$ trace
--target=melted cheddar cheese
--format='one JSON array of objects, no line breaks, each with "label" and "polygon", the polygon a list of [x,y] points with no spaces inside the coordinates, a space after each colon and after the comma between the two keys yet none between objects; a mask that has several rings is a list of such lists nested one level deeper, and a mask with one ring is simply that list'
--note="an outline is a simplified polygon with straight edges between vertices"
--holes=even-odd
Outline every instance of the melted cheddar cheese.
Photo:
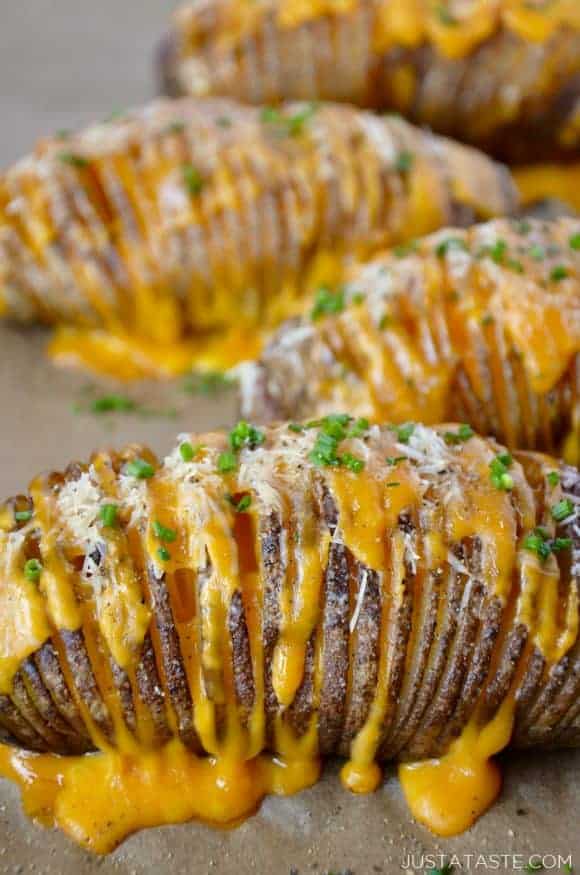
[{"label": "melted cheddar cheese", "polygon": [[512,168],[512,173],[523,204],[528,205],[546,198],[554,198],[568,204],[574,211],[580,211],[580,164],[576,163],[566,164],[547,164],[526,165]]},{"label": "melted cheddar cheese", "polygon": [[[180,438],[180,445],[160,466],[151,454],[135,446],[119,457],[101,453],[69,476],[53,475],[33,482],[31,519],[15,525],[9,504],[2,511],[0,531],[0,692],[8,694],[21,662],[51,638],[96,753],[67,757],[0,747],[0,773],[19,784],[27,813],[38,822],[57,826],[88,850],[105,854],[136,829],[196,819],[215,826],[233,826],[256,810],[265,794],[293,794],[317,781],[320,772],[319,711],[325,678],[322,615],[331,545],[345,547],[356,571],[357,586],[349,594],[349,652],[355,655],[374,621],[379,641],[376,681],[366,717],[358,719],[341,779],[354,792],[371,792],[381,783],[380,761],[405,720],[393,693],[403,613],[410,597],[420,615],[430,579],[440,579],[444,594],[455,579],[468,591],[479,577],[489,600],[503,611],[502,632],[525,627],[530,644],[553,666],[568,654],[578,637],[578,585],[554,556],[542,563],[521,545],[538,522],[538,504],[521,465],[510,466],[510,490],[498,489],[489,475],[498,446],[474,436],[457,441],[445,439],[447,426],[434,430],[416,424],[407,434],[363,423],[351,434],[347,421],[339,445],[349,464],[317,467],[318,426],[292,431],[283,425],[264,434],[241,425],[236,444],[220,435]],[[486,686],[443,757],[401,765],[401,781],[413,815],[442,836],[465,830],[494,800],[501,778],[491,758],[511,741],[516,704],[527,664],[523,659],[500,706],[490,714],[482,705]],[[137,683],[141,650],[149,633],[156,653],[170,740],[156,741],[150,708]],[[276,641],[266,634],[266,571],[258,550],[275,517],[280,533]],[[101,710],[88,702],[71,665],[66,636],[80,630],[102,699]],[[175,697],[178,661],[182,660],[188,692],[191,744],[183,742],[184,716]],[[134,697],[137,719],[131,731],[112,667],[125,671]],[[39,581],[25,583],[21,569],[30,554],[40,557]],[[310,705],[298,728],[290,716],[307,685]],[[324,523],[319,503],[324,490],[334,503],[335,524]],[[421,650],[420,622],[408,644],[408,672]],[[469,550],[478,542],[476,572],[465,559],[450,558],[452,550]],[[117,507],[116,524],[103,527],[100,522],[103,503]],[[179,651],[166,664],[162,640],[173,633]],[[269,675],[277,709],[267,719],[266,680]],[[160,605],[165,589],[171,606],[170,628],[163,622]],[[346,700],[355,695],[354,664],[348,669]],[[547,457],[536,457],[542,473],[554,466]],[[561,498],[561,486],[551,486],[550,502]],[[234,453],[235,464],[223,464],[223,453]],[[236,637],[247,629],[247,652]],[[405,675],[400,697],[405,700],[410,679]],[[252,681],[239,680],[244,665]],[[554,521],[541,520],[554,533]]]}]

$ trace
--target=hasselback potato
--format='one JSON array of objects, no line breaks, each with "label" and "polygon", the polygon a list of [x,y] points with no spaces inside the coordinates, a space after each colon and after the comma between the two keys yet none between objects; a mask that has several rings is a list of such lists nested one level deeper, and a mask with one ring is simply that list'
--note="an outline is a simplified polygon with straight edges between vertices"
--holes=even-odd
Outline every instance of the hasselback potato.
[{"label": "hasselback potato", "polygon": [[[497,775],[487,758],[505,746],[572,746],[580,744],[580,642],[578,622],[580,472],[546,456],[509,452],[463,426],[378,426],[337,413],[312,423],[274,426],[263,432],[242,420],[228,435],[180,436],[178,447],[160,464],[148,450],[133,446],[121,453],[98,452],[90,461],[32,481],[29,493],[6,502],[0,516],[0,724],[5,742],[30,751],[70,754],[101,748],[101,756],[63,759],[0,751],[0,770],[19,780],[27,793],[39,773],[58,800],[43,798],[43,817],[52,806],[54,819],[80,842],[103,851],[140,825],[187,818],[183,808],[160,807],[159,798],[172,791],[182,807],[190,796],[200,817],[225,820],[249,813],[263,787],[284,793],[283,778],[262,784],[266,749],[285,761],[286,781],[295,765],[302,781],[316,780],[316,757],[337,753],[351,758],[342,772],[345,784],[360,793],[375,787],[380,777],[376,761],[394,758],[409,763],[400,773],[414,813],[441,833],[464,829],[498,792]],[[430,812],[424,770],[439,769],[433,792],[445,792],[445,768],[463,762],[462,792],[470,802],[449,816]],[[213,807],[206,770],[236,770],[241,809]],[[199,772],[181,782],[186,756]],[[259,769],[246,798],[249,769]],[[109,788],[98,806],[99,782]]]},{"label": "hasselback potato", "polygon": [[320,289],[304,317],[286,322],[270,340],[260,360],[242,367],[242,414],[261,421],[319,416],[343,408],[378,421],[402,421],[419,418],[427,422],[463,419],[483,434],[493,434],[508,446],[557,451],[566,440],[569,458],[578,464],[580,456],[580,221],[566,218],[550,222],[535,220],[498,220],[463,230],[448,229],[394,250],[355,270],[346,287]]},{"label": "hasselback potato", "polygon": [[[304,289],[341,276],[345,261],[447,224],[462,224],[515,210],[516,198],[509,173],[479,153],[414,128],[399,119],[382,119],[348,107],[299,104],[268,111],[239,106],[227,100],[203,101],[162,101],[81,132],[42,141],[36,152],[0,176],[0,311],[13,318],[63,324],[99,331],[142,344],[137,356],[156,359],[165,370],[186,369],[203,347],[201,335],[226,328],[272,324],[297,309]],[[230,358],[248,356],[248,347],[229,346]],[[77,339],[77,352],[89,349],[95,335]],[[180,357],[177,341],[192,340]]]},{"label": "hasselback potato", "polygon": [[184,3],[174,15],[173,25],[160,53],[164,89],[171,94],[229,95],[255,104],[288,99],[331,99],[383,110],[396,110],[417,123],[426,124],[439,132],[473,144],[508,160],[535,160],[577,155],[580,148],[580,11],[577,1],[481,0],[477,2],[416,0],[200,0]]}]

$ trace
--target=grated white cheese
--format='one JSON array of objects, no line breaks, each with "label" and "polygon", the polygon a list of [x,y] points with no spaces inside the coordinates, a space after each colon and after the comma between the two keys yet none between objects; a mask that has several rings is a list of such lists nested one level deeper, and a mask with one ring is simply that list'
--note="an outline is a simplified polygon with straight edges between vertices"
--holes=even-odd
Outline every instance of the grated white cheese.
[{"label": "grated white cheese", "polygon": [[416,423],[414,430],[407,443],[396,442],[396,447],[398,452],[417,463],[420,474],[431,475],[442,473],[449,465],[449,449],[442,438],[432,429]]},{"label": "grated white cheese", "polygon": [[66,526],[79,544],[85,546],[98,540],[96,526],[103,501],[102,495],[93,481],[89,472],[83,472],[79,479],[66,482],[60,491],[57,498],[57,506],[60,514]]},{"label": "grated white cheese", "polygon": [[357,625],[364,600],[370,569],[363,569],[361,584],[358,592],[354,611],[350,621],[349,628],[351,635],[355,630]]}]

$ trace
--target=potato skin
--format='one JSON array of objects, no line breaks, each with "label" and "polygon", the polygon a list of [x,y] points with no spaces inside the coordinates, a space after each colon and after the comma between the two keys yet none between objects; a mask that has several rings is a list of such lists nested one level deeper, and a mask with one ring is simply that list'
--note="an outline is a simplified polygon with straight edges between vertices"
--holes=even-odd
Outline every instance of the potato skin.
[{"label": "potato skin", "polygon": [[[418,505],[400,513],[385,542],[392,565],[376,570],[365,565],[345,542],[338,495],[326,473],[308,460],[315,436],[278,426],[267,431],[260,450],[243,450],[240,471],[263,458],[252,453],[269,453],[293,453],[295,493],[309,477],[309,514],[321,538],[329,539],[322,569],[319,611],[305,648],[302,680],[289,706],[279,704],[273,679],[274,653],[284,631],[280,599],[289,567],[289,545],[297,543],[293,522],[284,511],[263,505],[256,492],[252,513],[256,566],[261,582],[258,610],[264,678],[255,675],[255,603],[251,620],[247,591],[234,588],[223,618],[226,640],[224,671],[233,679],[231,689],[241,724],[247,726],[262,686],[266,749],[276,750],[276,722],[281,719],[300,737],[315,718],[321,754],[348,755],[351,743],[368,718],[381,673],[381,655],[388,639],[393,653],[385,693],[387,704],[376,755],[381,759],[414,760],[441,754],[461,731],[475,711],[493,716],[517,677],[517,707],[513,743],[519,747],[580,745],[580,638],[562,655],[553,659],[539,646],[526,622],[514,620],[512,607],[518,588],[519,563],[506,599],[493,592],[485,571],[486,549],[479,535],[454,542],[444,532],[442,518],[462,462],[463,447],[441,441],[447,426],[432,430],[416,426],[426,454],[416,470],[412,437],[406,464],[428,479],[428,491]],[[174,575],[153,564],[141,581],[143,598],[151,612],[151,624],[128,670],[120,668],[94,622],[76,631],[55,630],[52,639],[23,662],[15,677],[11,694],[0,697],[0,730],[4,741],[29,750],[76,754],[102,744],[118,744],[119,717],[129,733],[153,748],[176,736],[196,754],[205,749],[197,732],[182,608],[176,600]],[[528,526],[546,525],[553,499],[548,472],[559,471],[562,493],[576,503],[580,497],[580,472],[544,456],[522,452],[512,468],[515,485],[508,512],[522,539]],[[576,515],[554,527],[554,536],[573,539],[570,552],[558,553],[550,568],[557,576],[562,609],[577,589],[580,534]],[[396,444],[389,427],[372,427],[356,447],[365,448],[369,470],[395,448],[404,455],[407,445]],[[226,730],[219,670],[203,665],[205,696],[215,704],[218,734]],[[446,539],[447,559],[429,566],[426,539],[436,529]],[[53,490],[64,490],[92,469],[73,465],[64,475],[52,475]],[[189,629],[202,653],[212,629],[198,610]],[[216,489],[215,475],[205,459],[191,474],[200,489]],[[488,459],[503,449],[496,442],[473,437],[473,451]],[[110,468],[122,477],[123,466],[139,451],[132,449],[110,457]],[[211,565],[189,569],[200,599]],[[36,548],[44,562],[42,542],[33,520],[26,529],[28,549]],[[96,610],[79,571],[75,586],[87,612]],[[200,437],[214,462],[225,441],[212,435]],[[478,476],[469,462],[470,489],[490,490],[488,475]],[[185,476],[182,468],[173,469],[165,462],[153,479]],[[395,601],[389,594],[392,576],[402,579]],[[128,522],[122,502],[120,539]],[[262,481],[271,496],[281,487]],[[71,549],[61,535],[59,550]],[[148,519],[139,522],[145,539]],[[179,528],[186,517],[176,516],[175,525]],[[146,715],[144,727],[136,715]]]},{"label": "potato skin", "polygon": [[481,36],[472,43],[466,55],[447,56],[428,35],[416,46],[395,43],[384,49],[377,47],[381,16],[388,8],[389,0],[361,0],[344,12],[312,14],[291,26],[279,24],[284,12],[283,0],[266,4],[249,29],[236,30],[235,0],[210,0],[182,5],[157,55],[162,87],[169,94],[226,95],[252,103],[265,103],[288,99],[324,99],[343,101],[382,111],[398,111],[416,123],[429,125],[436,131],[474,145],[509,162],[562,159],[579,155],[580,143],[576,119],[580,100],[580,33],[573,23],[552,27],[549,36],[528,39],[504,18],[501,3],[496,21],[486,25],[480,12]]}]

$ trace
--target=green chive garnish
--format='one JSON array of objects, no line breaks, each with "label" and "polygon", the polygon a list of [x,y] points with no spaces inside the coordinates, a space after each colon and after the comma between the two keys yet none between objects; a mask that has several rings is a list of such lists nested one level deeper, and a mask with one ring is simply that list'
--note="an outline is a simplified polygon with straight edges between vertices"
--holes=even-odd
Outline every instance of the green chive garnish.
[{"label": "green chive garnish", "polygon": [[350,470],[354,473],[360,473],[364,469],[365,465],[364,461],[360,459],[349,453],[343,453],[340,458],[340,463]]},{"label": "green chive garnish", "polygon": [[489,465],[490,471],[490,479],[493,485],[498,489],[505,491],[509,491],[513,488],[514,482],[508,470],[513,461],[512,456],[508,453],[503,453],[495,457]]},{"label": "green chive garnish", "polygon": [[69,152],[60,152],[58,155],[58,160],[62,163],[73,167],[77,169],[83,169],[87,167],[89,163],[87,159],[80,155]]},{"label": "green chive garnish", "polygon": [[184,462],[190,462],[196,457],[202,447],[199,443],[195,447],[189,442],[185,441],[180,444],[179,448],[180,456]]},{"label": "green chive garnish", "polygon": [[461,424],[456,432],[445,432],[444,437],[445,441],[450,444],[457,444],[469,440],[474,434],[473,429],[467,424]]},{"label": "green chive garnish", "polygon": [[566,498],[558,502],[552,506],[551,511],[552,518],[557,522],[561,522],[571,515],[574,511],[574,504],[570,499]]},{"label": "green chive garnish", "polygon": [[203,188],[203,179],[198,169],[191,164],[185,164],[182,168],[183,179],[188,192],[193,196],[198,196],[201,192]]},{"label": "green chive garnish", "polygon": [[174,530],[165,526],[158,521],[154,521],[152,525],[155,536],[164,543],[173,543],[177,538],[177,532]]},{"label": "green chive garnish", "polygon": [[217,462],[217,466],[218,472],[224,474],[235,470],[237,463],[235,453],[228,451],[220,453]]},{"label": "green chive garnish", "polygon": [[113,528],[117,526],[118,508],[115,504],[105,504],[100,509],[99,514],[99,518],[104,527]]},{"label": "green chive garnish", "polygon": [[435,252],[438,257],[442,258],[451,250],[468,251],[468,247],[463,239],[459,237],[449,237],[439,243],[436,248]]},{"label": "green chive garnish", "polygon": [[237,513],[243,513],[248,510],[252,502],[252,498],[250,494],[245,494],[237,501],[234,496],[228,496],[228,500],[234,508]]},{"label": "green chive garnish", "polygon": [[125,471],[128,475],[136,478],[137,479],[149,479],[153,477],[155,473],[155,469],[151,464],[140,458],[136,458],[125,465]]},{"label": "green chive garnish", "polygon": [[392,430],[396,433],[397,439],[400,443],[406,444],[415,431],[415,423],[406,423],[401,425],[396,425],[390,426],[391,430]]},{"label": "green chive garnish", "polygon": [[341,313],[345,308],[346,303],[344,290],[340,290],[333,292],[326,287],[321,287],[316,294],[313,307],[310,313],[310,317],[312,321],[316,321],[324,316],[331,315],[335,315]]},{"label": "green chive garnish", "polygon": [[14,513],[14,517],[17,522],[28,522],[32,518],[33,512],[32,510],[24,510],[22,511],[17,511]]},{"label": "green chive garnish", "polygon": [[27,580],[31,582],[37,582],[40,578],[43,567],[39,560],[34,558],[27,560],[24,566],[24,575]]},{"label": "green chive garnish", "polygon": [[569,276],[567,268],[563,265],[557,265],[550,271],[550,280],[555,282],[559,282]]},{"label": "green chive garnish", "polygon": [[395,163],[395,169],[400,173],[406,174],[411,170],[414,160],[414,154],[407,150],[405,150],[400,152],[397,156]]},{"label": "green chive garnish", "polygon": [[559,472],[555,471],[550,471],[547,475],[547,479],[550,486],[555,487],[560,483],[560,476]]},{"label": "green chive garnish", "polygon": [[157,551],[157,555],[161,561],[166,562],[170,561],[171,557],[170,553],[166,547],[160,547]]}]

